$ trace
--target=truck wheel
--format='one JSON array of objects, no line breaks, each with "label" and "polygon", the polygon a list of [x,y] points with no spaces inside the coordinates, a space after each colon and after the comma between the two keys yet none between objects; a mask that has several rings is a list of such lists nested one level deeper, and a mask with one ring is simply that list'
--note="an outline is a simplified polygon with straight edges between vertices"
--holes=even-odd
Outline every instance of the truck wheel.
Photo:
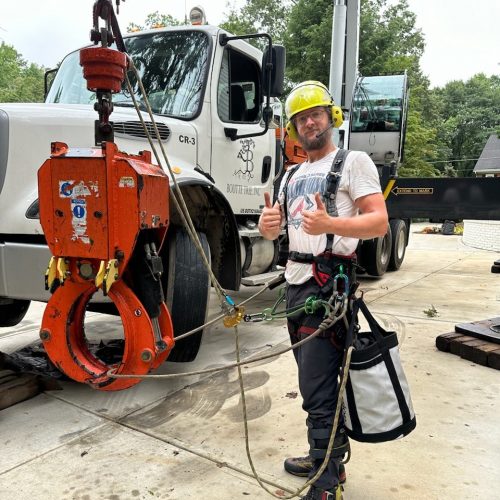
[{"label": "truck wheel", "polygon": [[404,221],[399,219],[390,220],[390,225],[392,236],[391,252],[388,269],[391,270],[398,270],[401,266],[403,262],[407,244],[407,236],[406,225]]},{"label": "truck wheel", "polygon": [[[167,234],[168,242],[168,250],[167,257],[164,261],[164,268],[166,272],[166,277],[163,282],[167,305],[171,314],[174,330],[174,337],[179,336],[205,323],[208,307],[210,288],[209,274],[197,249],[187,232],[182,228],[177,228]],[[199,350],[202,338],[203,330],[202,330],[176,343],[168,358],[169,361],[182,362],[189,362],[195,359]],[[206,235],[199,232],[198,235],[210,263],[210,250]]]},{"label": "truck wheel", "polygon": [[0,327],[9,327],[14,326],[21,322],[27,312],[30,305],[30,300],[21,300],[13,299],[7,303],[3,304],[0,303]]},{"label": "truck wheel", "polygon": [[387,232],[385,236],[363,241],[361,248],[361,265],[365,268],[367,273],[374,276],[382,276],[387,270],[389,263],[392,244],[392,237],[391,228],[389,224]]}]

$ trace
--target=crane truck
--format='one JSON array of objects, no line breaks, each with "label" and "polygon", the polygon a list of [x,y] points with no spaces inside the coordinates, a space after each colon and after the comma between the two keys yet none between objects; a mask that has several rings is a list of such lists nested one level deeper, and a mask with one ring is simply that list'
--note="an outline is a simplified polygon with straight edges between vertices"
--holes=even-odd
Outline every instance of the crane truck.
[{"label": "crane truck", "polygon": [[[284,49],[274,46],[271,80],[263,53],[247,41],[261,35],[234,36],[221,29],[198,21],[205,16],[198,7],[192,11],[196,24],[156,29],[128,34],[123,38],[127,51],[137,67],[148,96],[160,137],[167,151],[177,183],[185,198],[197,232],[215,275],[225,289],[238,290],[241,286],[262,284],[277,267],[278,243],[263,239],[256,227],[263,206],[263,191],[275,192],[283,169],[283,150],[290,160],[300,161],[300,149],[293,143],[283,144],[282,107],[278,99],[282,93],[285,59]],[[45,102],[40,104],[0,104],[0,326],[12,326],[21,321],[31,301],[48,301],[49,294],[44,287],[43,276],[50,256],[40,222],[37,170],[49,154],[51,141],[61,141],[74,146],[93,143],[96,94],[87,90],[76,50],[65,57],[48,89]],[[403,156],[408,90],[407,75],[357,78],[357,49],[347,46],[346,66],[340,70],[338,101],[351,110],[338,139],[340,144],[367,151],[383,172],[394,172]],[[174,206],[170,208],[170,221],[166,244],[162,251],[164,288],[176,336],[199,326],[205,321],[210,289],[209,275]],[[364,241],[359,252],[361,265],[371,274],[380,276],[389,268],[398,269],[403,261],[409,233],[409,218],[403,214],[392,218],[386,237]],[[114,138],[120,150],[133,153],[148,149],[147,134],[137,116],[131,93],[124,87],[113,98],[113,118]],[[176,361],[192,361],[198,352],[202,336],[202,331],[177,343],[169,359]],[[343,24],[336,27],[338,33],[354,32],[354,37],[346,36],[357,48],[359,3],[351,2],[358,10],[351,10]],[[108,311],[111,305],[101,296],[96,296],[88,309]],[[141,108],[145,109],[138,81],[132,77],[131,89]],[[147,131],[154,131],[149,116],[143,113]]]}]

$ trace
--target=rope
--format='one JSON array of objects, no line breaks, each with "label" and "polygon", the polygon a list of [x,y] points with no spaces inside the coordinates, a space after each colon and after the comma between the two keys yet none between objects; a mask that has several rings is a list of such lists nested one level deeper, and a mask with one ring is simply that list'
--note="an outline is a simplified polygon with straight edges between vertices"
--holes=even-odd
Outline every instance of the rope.
[{"label": "rope", "polygon": [[[326,454],[322,464],[314,476],[306,481],[299,489],[287,496],[279,495],[267,488],[258,474],[254,465],[250,450],[249,442],[248,421],[244,388],[241,369],[241,365],[238,364],[238,374],[242,404],[242,408],[245,436],[245,442],[247,457],[255,479],[261,487],[263,489],[272,496],[276,498],[288,500],[298,496],[308,487],[315,483],[328,465],[333,447],[339,420],[342,403],[342,398],[347,381],[352,350],[352,346],[349,346],[345,353],[342,368],[342,376],[337,398],[337,403],[332,425],[332,431],[330,436]],[[324,321],[316,331],[310,336],[318,334],[329,326],[332,326],[336,321],[331,322]],[[236,349],[236,356],[239,364],[239,337],[237,326],[235,327]],[[304,340],[309,340],[309,337]]]},{"label": "rope", "polygon": [[[126,378],[149,379],[165,379],[196,375],[213,373],[224,370],[251,364],[279,356],[299,347],[310,341],[312,338],[316,337],[323,331],[332,326],[340,319],[345,319],[345,314],[347,310],[347,303],[344,301],[342,309],[339,316],[337,313],[340,308],[340,302],[332,311],[329,316],[320,326],[317,330],[304,339],[278,352],[255,357],[251,357],[247,358],[242,361],[225,365],[220,367],[181,373],[171,374],[118,374],[114,372],[119,368],[113,368],[107,371],[107,376],[115,378]],[[332,316],[335,316],[335,320],[327,323],[324,327],[325,322]]]},{"label": "rope", "polygon": [[[222,320],[227,314],[221,314],[206,323],[187,332],[179,336],[176,336],[174,339],[176,342],[190,336],[206,327],[210,326],[218,321]],[[247,299],[243,301],[236,306],[240,308],[245,304],[258,297],[270,287],[272,283],[268,282],[263,288],[253,295]]]}]

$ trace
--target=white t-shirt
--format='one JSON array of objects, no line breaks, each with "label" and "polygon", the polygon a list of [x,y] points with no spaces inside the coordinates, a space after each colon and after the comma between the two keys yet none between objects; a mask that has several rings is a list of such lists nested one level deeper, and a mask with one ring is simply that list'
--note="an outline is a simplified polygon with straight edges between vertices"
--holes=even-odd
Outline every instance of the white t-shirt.
[{"label": "white t-shirt", "polygon": [[[287,187],[287,198],[289,250],[317,255],[325,251],[327,241],[326,234],[316,235],[307,235],[302,228],[302,210],[316,211],[315,192],[322,194],[325,190],[326,177],[331,168],[338,149],[335,150],[316,162],[304,162],[293,175]],[[336,199],[337,210],[340,217],[352,217],[359,213],[353,201],[364,196],[381,192],[380,181],[376,166],[366,153],[359,151],[351,151],[345,159]],[[312,265],[295,262],[288,260],[284,276],[289,284],[302,284],[313,276]],[[356,249],[359,239],[335,235],[333,243],[332,252],[341,255],[351,255]],[[280,188],[279,200],[283,211],[285,211],[283,190],[288,174],[283,179]]]}]

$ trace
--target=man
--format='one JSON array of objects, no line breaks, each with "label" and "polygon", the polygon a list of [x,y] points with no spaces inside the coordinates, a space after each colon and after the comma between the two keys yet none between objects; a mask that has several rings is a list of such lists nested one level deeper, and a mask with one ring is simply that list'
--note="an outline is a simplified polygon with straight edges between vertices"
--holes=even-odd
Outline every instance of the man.
[{"label": "man", "polygon": [[[388,218],[376,167],[366,153],[351,151],[344,160],[335,200],[338,217],[328,214],[322,195],[325,191],[326,180],[339,150],[334,144],[330,128],[342,124],[342,114],[324,85],[316,81],[306,81],[295,87],[286,100],[285,111],[288,121],[287,129],[290,136],[298,139],[307,155],[307,160],[296,168],[289,169],[281,184],[278,201],[272,206],[269,193],[265,193],[265,205],[259,221],[259,232],[267,239],[276,239],[286,224],[289,240],[289,253],[285,274],[287,285],[287,309],[302,304],[310,295],[328,299],[333,291],[319,277],[316,266],[320,258],[327,259],[331,275],[343,271],[353,278],[353,260],[359,239],[366,239],[385,235],[387,230]],[[298,365],[299,388],[303,399],[303,408],[307,413],[308,438],[310,445],[310,456],[302,458],[293,458],[285,460],[285,469],[293,474],[314,476],[324,460],[337,404],[336,394],[339,374],[343,356],[345,328],[343,321],[339,321],[321,334],[293,351]],[[302,500],[342,499],[339,483],[339,467],[342,453],[347,449],[341,421],[334,443],[345,443],[341,454],[333,452],[327,467]],[[323,319],[324,310],[311,315],[300,312],[287,319],[292,345],[316,331]],[[324,252],[328,245],[332,251]]]}]

